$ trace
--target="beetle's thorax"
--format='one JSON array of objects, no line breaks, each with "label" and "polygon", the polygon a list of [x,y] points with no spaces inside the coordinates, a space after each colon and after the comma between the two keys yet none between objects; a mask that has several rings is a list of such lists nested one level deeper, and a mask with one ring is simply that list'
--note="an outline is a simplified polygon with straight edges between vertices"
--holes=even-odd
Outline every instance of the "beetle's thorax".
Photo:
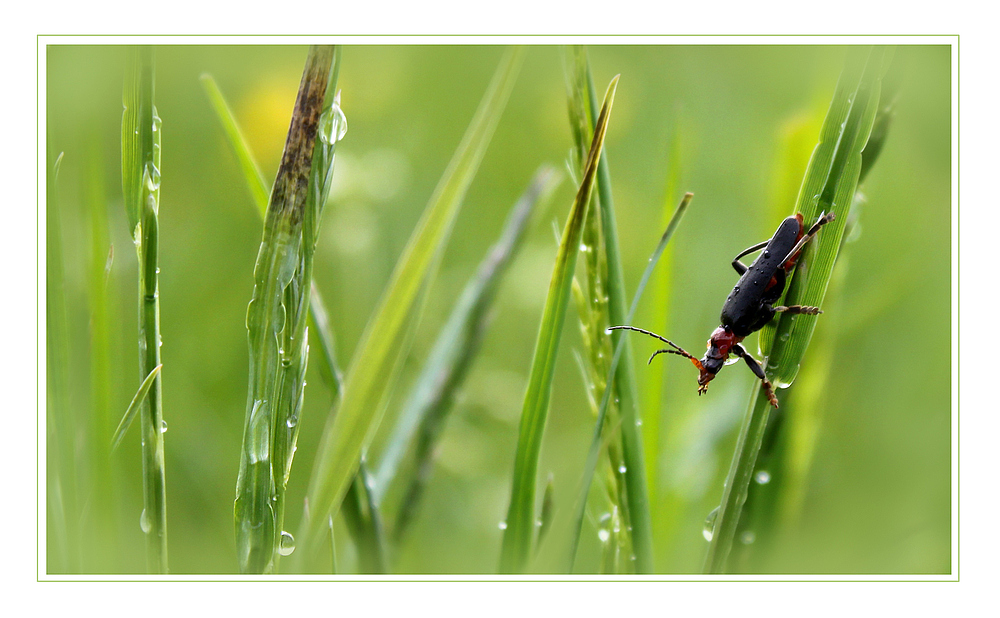
[{"label": "beetle's thorax", "polygon": [[713,379],[728,358],[734,346],[744,339],[744,337],[735,335],[729,326],[719,326],[712,334],[708,341],[707,350],[701,361],[701,374],[698,380],[699,386],[704,386]]}]

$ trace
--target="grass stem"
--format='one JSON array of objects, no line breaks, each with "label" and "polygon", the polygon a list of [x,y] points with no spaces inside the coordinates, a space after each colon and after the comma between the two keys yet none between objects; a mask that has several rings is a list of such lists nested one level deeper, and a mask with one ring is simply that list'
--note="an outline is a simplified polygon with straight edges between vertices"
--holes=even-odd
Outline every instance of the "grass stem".
[{"label": "grass stem", "polygon": [[[160,154],[161,124],[154,105],[154,75],[153,52],[150,47],[130,48],[126,65],[122,135],[122,171],[125,205],[136,247],[139,264],[138,274],[140,379],[145,379],[160,363],[160,344],[158,283],[159,227],[158,213],[160,181]],[[162,374],[156,374],[140,410],[141,428],[144,507],[139,524],[146,535],[148,572],[162,574],[168,571],[163,426],[161,386]]]}]

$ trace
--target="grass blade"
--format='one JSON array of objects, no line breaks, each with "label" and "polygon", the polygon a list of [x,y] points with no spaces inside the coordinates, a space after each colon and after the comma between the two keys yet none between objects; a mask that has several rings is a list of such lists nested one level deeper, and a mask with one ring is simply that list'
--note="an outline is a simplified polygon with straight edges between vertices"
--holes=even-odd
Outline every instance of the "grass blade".
[{"label": "grass blade", "polygon": [[[202,74],[201,79],[203,86],[221,124],[228,141],[238,161],[249,191],[262,219],[266,216],[269,190],[236,119],[212,75]],[[309,310],[309,326],[320,348],[321,373],[331,388],[335,397],[339,395],[342,384],[342,375],[336,359],[334,335],[329,322],[329,315],[318,289],[313,282],[311,286]]]},{"label": "grass blade", "polygon": [[464,138],[429,203],[398,263],[376,312],[363,333],[344,382],[343,397],[339,412],[328,421],[321,440],[308,491],[311,516],[303,520],[299,557],[314,553],[329,515],[338,506],[357,467],[361,454],[381,419],[390,391],[407,348],[407,329],[419,316],[421,294],[435,274],[461,203],[481,160],[505,105],[524,51],[516,48],[505,56]]},{"label": "grass blade", "polygon": [[[160,121],[153,103],[154,99],[153,53],[150,47],[131,48],[128,54],[123,98],[124,108],[122,130],[122,174],[126,213],[136,246],[139,268],[139,330],[140,376],[146,378],[160,363],[159,301],[158,288],[158,213],[160,178]],[[157,373],[141,409],[144,508],[139,522],[146,536],[147,554],[147,569],[154,573],[167,573],[167,549],[164,450],[162,427],[161,378]]]},{"label": "grass blade", "polygon": [[[585,466],[574,519],[574,533],[571,545],[567,572],[571,572],[577,550],[584,520],[588,495],[602,446],[602,434],[605,429],[605,420],[611,396],[611,389],[605,389],[600,405],[591,446]],[[623,324],[629,325],[635,314],[641,297],[662,254],[677,228],[693,197],[693,193],[686,193],[677,207],[647,265],[638,285],[627,315]],[[607,380],[608,384],[612,383],[626,346],[622,339],[616,344]]]},{"label": "grass blade", "polygon": [[[624,469],[623,477],[627,500],[626,510],[627,524],[631,529],[636,572],[650,574],[653,570],[653,552],[651,522],[642,435],[637,403],[638,399],[631,344],[621,331],[613,331],[611,335],[612,345],[617,346],[625,337],[623,366],[615,375],[614,386],[618,397],[621,420],[621,447]],[[602,151],[598,172],[597,185],[605,252],[607,261],[608,313],[612,324],[626,324],[626,297],[623,270],[621,262],[607,154]],[[591,114],[598,108],[592,76],[584,54],[580,54],[584,65]],[[591,128],[596,124],[592,115]]]},{"label": "grass blade", "polygon": [[500,571],[506,573],[522,572],[531,554],[535,531],[535,491],[538,461],[547,414],[556,355],[570,295],[570,289],[584,223],[594,186],[610,113],[618,80],[617,76],[610,83],[595,130],[583,177],[564,228],[542,316],[522,412],[511,494],[501,552]]},{"label": "grass blade", "polygon": [[214,109],[229,143],[233,150],[247,184],[248,189],[261,217],[265,217],[268,203],[269,190],[266,182],[256,162],[233,114],[216,82],[210,74],[203,74],[200,78],[203,87]]},{"label": "grass blade", "polygon": [[[546,166],[537,172],[530,185],[509,214],[501,236],[491,248],[466,286],[439,335],[400,415],[379,468],[376,487],[381,488],[379,498],[395,480],[405,482],[404,496],[393,530],[394,537],[400,539],[416,510],[424,487],[433,467],[433,454],[451,406],[454,393],[463,381],[475,357],[488,323],[488,312],[507,267],[515,255],[536,203],[553,189],[556,178],[554,170]],[[398,464],[411,447],[416,439],[414,464],[403,477]]]},{"label": "grass blade", "polygon": [[114,434],[111,444],[111,449],[116,450],[124,437],[141,405],[145,402],[146,397],[154,381],[159,374],[163,364],[160,364],[144,379],[129,405]]},{"label": "grass blade", "polygon": [[[812,358],[798,378],[792,412],[785,406],[777,413],[772,412],[767,423],[755,467],[754,479],[767,478],[767,483],[754,482],[749,485],[746,501],[736,534],[736,538],[755,538],[752,544],[734,544],[727,566],[730,572],[761,571],[751,565],[766,559],[776,534],[781,528],[792,526],[808,488],[808,471],[813,458],[824,409],[824,390],[834,369],[837,336],[829,329],[822,329],[812,345],[814,350],[823,350],[822,358]],[[895,113],[895,104],[900,66],[894,63],[882,81],[879,105],[868,140],[862,152],[862,164],[850,213],[841,242],[841,249],[857,224],[860,210],[853,204],[864,203],[862,184],[879,157]],[[832,320],[834,315],[844,315],[846,307],[841,296],[845,282],[845,266],[838,253],[835,276],[831,277],[825,306]]]},{"label": "grass blade", "polygon": [[81,571],[80,539],[76,506],[77,468],[74,464],[73,415],[70,408],[69,380],[69,331],[67,311],[65,269],[63,254],[62,216],[59,207],[59,175],[64,153],[59,153],[55,160],[49,160],[46,171],[46,275],[46,429],[48,482],[46,503],[53,542],[48,543],[47,564],[50,572],[77,572]]},{"label": "grass blade", "polygon": [[[838,216],[806,249],[799,261],[784,298],[784,303],[821,306],[839,248],[861,168],[863,150],[870,134],[878,106],[881,78],[890,55],[883,47],[858,49],[849,57],[835,93],[816,148],[811,159],[800,191],[796,210],[810,223],[822,212],[835,212]],[[727,568],[727,562],[767,423],[771,405],[757,383],[745,417],[717,516],[705,564],[705,573],[724,573]],[[767,360],[766,370],[772,382],[780,388],[790,385],[795,376],[814,329],[816,316],[792,316],[781,314],[775,325],[761,332],[760,341]]]},{"label": "grass blade", "polygon": [[89,319],[90,367],[90,420],[93,439],[88,441],[94,482],[92,488],[94,510],[95,538],[103,539],[89,552],[92,558],[105,564],[115,564],[120,554],[115,527],[117,503],[109,443],[104,439],[112,432],[111,400],[111,339],[112,309],[107,287],[113,253],[113,247],[109,241],[108,205],[105,195],[103,162],[104,154],[98,146],[100,139],[95,135],[90,138],[90,155],[87,162],[86,203],[90,224],[86,282]]},{"label": "grass blade", "polygon": [[[352,537],[357,545],[362,566],[362,572],[375,573],[383,572],[385,563],[380,520],[375,501],[363,479],[368,476],[365,462],[360,462],[358,475],[353,481],[349,490],[350,495],[343,513]],[[262,219],[266,216],[267,204],[269,191],[240,128],[216,82],[210,75],[205,74],[200,78],[231,147],[239,162],[245,181]],[[343,376],[336,358],[335,342],[328,312],[316,284],[312,281],[310,288],[308,327],[312,335],[314,345],[319,349],[319,372],[332,391],[333,399],[331,414],[335,413],[341,393]],[[338,74],[339,56],[335,61],[334,74]]]},{"label": "grass blade", "polygon": [[272,572],[280,555],[287,550],[290,535],[282,530],[286,486],[298,433],[298,416],[303,403],[307,352],[306,310],[319,217],[329,191],[336,143],[347,129],[341,110],[332,96],[336,85],[331,84],[335,52],[334,46],[313,46],[309,50],[279,171],[269,201],[261,245],[254,270],[255,287],[247,314],[248,337],[250,348],[250,380],[234,515],[239,567],[242,573]]}]

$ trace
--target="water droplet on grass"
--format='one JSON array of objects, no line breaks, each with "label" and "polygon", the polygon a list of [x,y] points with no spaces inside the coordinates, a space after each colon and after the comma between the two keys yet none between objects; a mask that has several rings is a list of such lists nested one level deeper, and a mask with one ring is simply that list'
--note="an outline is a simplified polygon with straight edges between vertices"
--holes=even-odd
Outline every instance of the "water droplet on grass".
[{"label": "water droplet on grass", "polygon": [[295,540],[292,534],[286,531],[282,531],[279,542],[278,553],[283,556],[287,556],[293,553],[295,549]]},{"label": "water droplet on grass", "polygon": [[145,509],[143,509],[140,518],[140,527],[143,532],[147,534],[151,531],[151,522],[149,518]]},{"label": "water droplet on grass", "polygon": [[770,482],[771,476],[769,472],[765,470],[760,470],[755,473],[754,478],[755,482],[761,485],[764,485]]},{"label": "water droplet on grass", "polygon": [[165,420],[161,420],[160,433],[162,434],[167,432],[168,426],[166,421]]},{"label": "water droplet on grass", "polygon": [[500,521],[498,525],[499,530],[506,530],[507,528],[507,522],[505,521]]},{"label": "water droplet on grass", "polygon": [[714,528],[720,508],[717,506],[709,513],[704,522],[702,533],[706,541],[711,541],[714,535]]}]

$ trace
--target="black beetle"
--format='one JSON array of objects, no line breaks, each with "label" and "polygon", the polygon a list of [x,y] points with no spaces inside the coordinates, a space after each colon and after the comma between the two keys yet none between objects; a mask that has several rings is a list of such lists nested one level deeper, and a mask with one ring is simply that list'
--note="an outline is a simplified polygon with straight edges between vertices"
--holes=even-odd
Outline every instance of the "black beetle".
[{"label": "black beetle", "polygon": [[[761,365],[739,344],[742,340],[771,321],[777,312],[815,315],[823,312],[817,307],[796,305],[788,306],[773,306],[784,290],[787,276],[794,266],[802,248],[826,223],[834,220],[835,216],[832,212],[821,216],[805,233],[802,214],[797,214],[784,220],[770,239],[746,249],[733,259],[732,265],[741,277],[726,300],[721,312],[721,325],[711,334],[705,355],[699,360],[672,342],[650,331],[630,326],[612,326],[608,330],[624,329],[644,333],[665,342],[673,348],[656,350],[650,357],[649,362],[659,354],[669,353],[687,357],[699,369],[698,394],[707,392],[708,384],[722,368],[731,354],[743,358],[755,375],[761,380],[770,403],[777,409],[778,401]],[[760,249],[764,250],[749,267],[739,262],[741,258]]]}]

